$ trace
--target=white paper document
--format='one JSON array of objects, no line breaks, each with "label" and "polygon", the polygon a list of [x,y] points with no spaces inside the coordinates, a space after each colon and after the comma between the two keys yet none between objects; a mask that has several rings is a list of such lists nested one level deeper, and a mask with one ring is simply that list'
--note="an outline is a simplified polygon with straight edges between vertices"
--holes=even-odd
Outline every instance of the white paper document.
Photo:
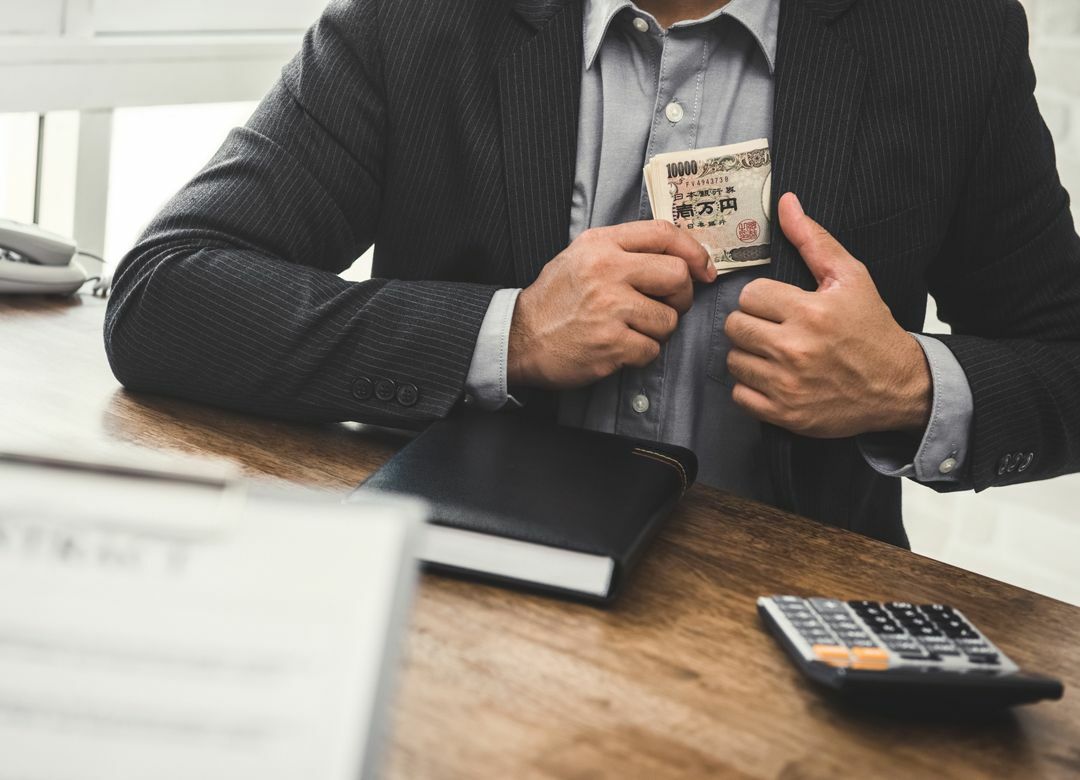
[{"label": "white paper document", "polygon": [[0,462],[0,780],[191,779],[353,778],[375,774],[401,637],[415,576],[414,546],[424,511],[411,501],[341,505],[283,496],[253,498],[227,483],[192,475],[176,482],[153,475],[105,474],[50,464]]}]

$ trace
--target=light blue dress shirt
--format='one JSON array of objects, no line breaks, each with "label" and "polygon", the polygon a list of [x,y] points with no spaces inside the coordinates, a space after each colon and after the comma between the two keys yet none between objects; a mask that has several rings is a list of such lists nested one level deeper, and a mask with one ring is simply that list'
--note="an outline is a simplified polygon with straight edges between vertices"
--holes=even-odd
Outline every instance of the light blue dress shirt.
[{"label": "light blue dress shirt", "polygon": [[[578,147],[569,241],[588,228],[653,217],[640,173],[646,161],[656,154],[771,137],[779,0],[736,0],[698,20],[680,22],[667,29],[627,0],[586,0]],[[770,502],[761,424],[733,403],[726,359],[730,345],[722,330],[727,314],[736,309],[739,293],[748,280],[768,273],[768,267],[756,267],[719,277],[713,285],[695,285],[694,304],[656,361],[642,369],[627,368],[588,387],[560,393],[559,416],[563,424],[678,444],[694,450],[699,460],[699,482]],[[931,418],[917,449],[899,435],[873,434],[858,438],[865,459],[882,474],[926,481],[955,481],[966,458],[973,404],[968,382],[957,360],[941,341],[917,334],[931,370],[934,388]],[[506,369],[510,325],[519,290],[505,289],[495,294],[483,323],[466,383],[467,403],[493,411],[514,400],[508,396]]]}]

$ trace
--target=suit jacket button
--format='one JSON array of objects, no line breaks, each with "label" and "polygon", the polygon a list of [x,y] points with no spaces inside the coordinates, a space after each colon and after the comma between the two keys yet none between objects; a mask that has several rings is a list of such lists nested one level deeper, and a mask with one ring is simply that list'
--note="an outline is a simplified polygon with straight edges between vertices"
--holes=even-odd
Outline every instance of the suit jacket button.
[{"label": "suit jacket button", "polygon": [[374,390],[372,381],[364,376],[356,380],[352,386],[352,396],[358,400],[363,401],[370,399]]},{"label": "suit jacket button", "polygon": [[1011,462],[1011,457],[1009,454],[1005,454],[999,461],[997,468],[997,473],[999,476],[1005,474]]},{"label": "suit jacket button", "polygon": [[381,401],[391,401],[395,396],[397,387],[395,382],[389,379],[384,378],[377,381],[375,385],[374,393],[376,398]]},{"label": "suit jacket button", "polygon": [[399,404],[404,407],[412,407],[417,403],[420,394],[418,388],[412,384],[403,384],[398,387],[396,397]]},{"label": "suit jacket button", "polygon": [[1027,470],[1030,466],[1033,460],[1034,456],[1033,452],[1023,453],[1023,457],[1020,462],[1018,468],[1018,472],[1023,472]]}]

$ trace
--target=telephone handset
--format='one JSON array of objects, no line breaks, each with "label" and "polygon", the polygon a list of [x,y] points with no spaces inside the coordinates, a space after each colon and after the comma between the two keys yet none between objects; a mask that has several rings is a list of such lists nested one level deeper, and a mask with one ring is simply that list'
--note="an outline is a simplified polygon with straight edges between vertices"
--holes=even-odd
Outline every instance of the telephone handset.
[{"label": "telephone handset", "polygon": [[84,256],[101,262],[99,258],[80,251],[73,241],[35,226],[0,219],[0,294],[37,294],[72,295],[91,278],[77,257]]}]

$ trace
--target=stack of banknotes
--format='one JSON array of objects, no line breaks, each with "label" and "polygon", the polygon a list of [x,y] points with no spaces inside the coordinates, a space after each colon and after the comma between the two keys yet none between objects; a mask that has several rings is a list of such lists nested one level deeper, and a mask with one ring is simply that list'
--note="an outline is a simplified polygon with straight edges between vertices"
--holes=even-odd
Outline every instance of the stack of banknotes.
[{"label": "stack of banknotes", "polygon": [[666,220],[690,231],[708,251],[719,274],[770,262],[771,212],[770,205],[772,160],[767,138],[731,145],[663,154],[652,157],[644,169],[644,178],[654,218]]}]

